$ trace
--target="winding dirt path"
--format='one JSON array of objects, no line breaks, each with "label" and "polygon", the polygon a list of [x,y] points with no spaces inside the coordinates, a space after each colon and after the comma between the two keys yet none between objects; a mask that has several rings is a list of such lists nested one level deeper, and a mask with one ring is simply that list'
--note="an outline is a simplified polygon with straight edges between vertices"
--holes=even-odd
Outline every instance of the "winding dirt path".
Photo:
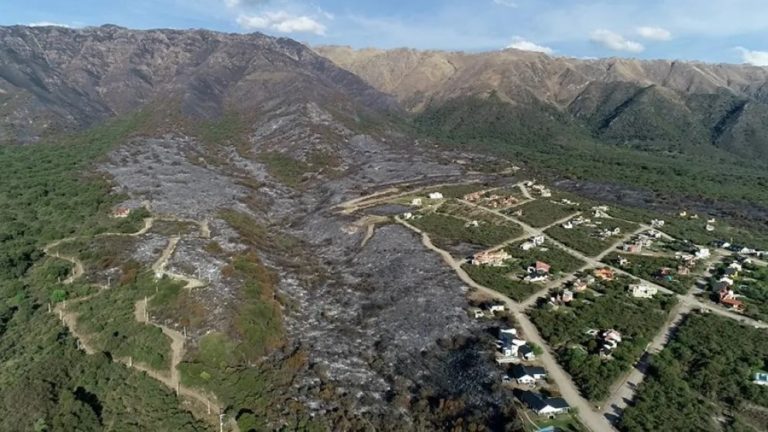
[{"label": "winding dirt path", "polygon": [[[206,407],[208,414],[223,412],[223,408],[212,398],[200,391],[182,385],[178,368],[185,354],[185,338],[183,334],[166,326],[151,322],[147,310],[149,297],[136,302],[134,306],[134,317],[137,322],[158,327],[171,341],[171,363],[169,371],[160,371],[143,364],[133,362],[131,358],[116,358],[112,360],[128,367],[141,371],[174,391],[179,395],[195,401]],[[78,313],[68,310],[67,305],[85,302],[102,291],[93,294],[57,304],[52,311],[57,314],[64,325],[78,341],[79,348],[89,355],[100,352],[90,344],[88,335],[77,330]],[[201,280],[166,271],[167,264],[181,238],[174,235],[160,256],[151,267],[157,277],[166,276],[186,283],[185,288],[190,289],[206,286]],[[43,250],[46,255],[67,261],[74,265],[70,276],[62,283],[71,284],[85,273],[84,263],[77,257],[50,251],[64,243],[78,239],[78,237],[70,237],[52,242],[44,246]],[[139,231],[132,233],[101,233],[94,237],[121,236],[137,237],[147,233],[151,229],[156,218],[150,217],[144,220],[144,225]],[[207,220],[199,223],[201,234],[204,238],[211,238]],[[226,423],[231,431],[239,432],[239,428],[234,418],[229,418]],[[183,219],[161,218],[165,220],[187,221]],[[110,287],[98,286],[102,290]]]}]

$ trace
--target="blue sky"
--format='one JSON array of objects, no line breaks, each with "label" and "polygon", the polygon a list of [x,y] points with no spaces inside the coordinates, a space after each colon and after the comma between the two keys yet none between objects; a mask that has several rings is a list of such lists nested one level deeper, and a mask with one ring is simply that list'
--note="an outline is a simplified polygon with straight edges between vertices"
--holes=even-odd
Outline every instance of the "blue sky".
[{"label": "blue sky", "polygon": [[7,0],[0,3],[0,24],[54,24],[79,27],[111,23],[133,28],[202,28],[230,32],[261,32],[273,35],[290,37],[309,44],[336,44],[357,47],[440,49],[474,51],[498,50],[506,47],[542,51],[554,55],[576,57],[606,57],[610,56],[694,60],[712,62],[745,63],[768,66],[768,0],[581,0],[314,0],[132,0],[128,1],[86,0]]}]

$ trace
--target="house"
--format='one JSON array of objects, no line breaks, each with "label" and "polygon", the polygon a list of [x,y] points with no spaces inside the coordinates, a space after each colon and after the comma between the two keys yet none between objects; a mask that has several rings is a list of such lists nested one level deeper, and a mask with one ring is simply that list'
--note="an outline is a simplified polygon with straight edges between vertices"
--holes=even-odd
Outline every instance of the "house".
[{"label": "house", "polygon": [[622,249],[623,249],[624,252],[633,253],[638,253],[642,252],[642,244],[634,243],[629,243],[624,245]]},{"label": "house", "polygon": [[630,262],[626,257],[620,256],[618,260],[618,262],[619,266],[624,267],[629,265],[630,263]]},{"label": "house", "polygon": [[407,212],[403,214],[403,219],[405,220],[409,220],[413,218],[413,213],[409,212]]},{"label": "house", "polygon": [[573,229],[573,223],[570,221],[568,221],[563,224],[562,223],[562,228],[566,229],[568,230]]},{"label": "house", "polygon": [[485,317],[485,314],[483,310],[479,308],[471,308],[470,310],[470,314],[476,319],[480,319]]},{"label": "house", "polygon": [[550,265],[546,263],[541,261],[537,261],[535,264],[534,269],[536,273],[544,273],[546,274],[550,272],[551,267]]},{"label": "house", "polygon": [[738,277],[739,273],[738,269],[734,267],[727,267],[723,272],[724,276],[731,278]]},{"label": "house", "polygon": [[574,298],[574,292],[566,289],[567,290],[564,290],[562,294],[561,299],[563,303],[570,303]]},{"label": "house", "polygon": [[549,279],[549,275],[547,274],[531,273],[524,278],[524,281],[532,283],[544,282],[548,280]]},{"label": "house", "polygon": [[122,207],[117,207],[112,213],[112,217],[117,218],[126,218],[130,215],[131,211],[131,209],[130,208]]},{"label": "house", "polygon": [[632,296],[636,298],[642,298],[647,299],[652,298],[658,293],[658,289],[654,287],[641,284],[633,284],[629,286],[629,290]]},{"label": "house", "polygon": [[604,331],[601,336],[605,341],[616,342],[614,343],[619,343],[622,341],[622,337],[621,333],[616,330],[612,329],[611,329]]},{"label": "house", "polygon": [[478,192],[474,192],[466,195],[463,197],[465,201],[474,202],[478,201],[482,198],[482,194],[479,190]]},{"label": "house", "polygon": [[606,212],[600,209],[595,209],[593,212],[593,217],[598,218],[608,218],[609,216]]},{"label": "house", "polygon": [[660,228],[664,227],[665,223],[665,221],[664,220],[654,219],[652,220],[651,221],[651,227],[656,228]]},{"label": "house", "polygon": [[739,301],[736,297],[733,290],[728,288],[724,288],[719,291],[719,297],[720,303],[735,310],[739,311],[743,310],[743,302]]},{"label": "house", "polygon": [[768,386],[768,373],[763,372],[759,372],[754,374],[753,384]]},{"label": "house", "polygon": [[552,417],[556,415],[563,414],[569,411],[570,407],[564,399],[560,398],[548,398],[540,394],[528,391],[523,391],[518,394],[518,399],[532,411],[540,416],[548,416]]},{"label": "house", "polygon": [[683,265],[679,265],[677,268],[677,273],[682,276],[689,275],[690,273],[690,268],[687,266]]},{"label": "house", "polygon": [[546,378],[546,371],[543,367],[528,366],[517,364],[512,367],[510,375],[519,384],[533,385],[538,381]]},{"label": "house", "polygon": [[421,207],[423,204],[423,202],[421,198],[415,198],[411,201],[411,205],[417,207]]},{"label": "house", "polygon": [[552,196],[552,194],[550,190],[548,189],[542,189],[540,192],[541,197],[546,198],[548,198]]},{"label": "house", "polygon": [[519,347],[518,352],[519,357],[523,359],[524,360],[531,361],[535,359],[536,358],[535,354],[530,346],[526,344]]},{"label": "house", "polygon": [[465,228],[474,227],[479,227],[479,223],[477,220],[473,220],[466,223],[464,224]]},{"label": "house", "polygon": [[588,282],[582,279],[577,279],[572,283],[572,287],[571,287],[573,291],[578,293],[583,292],[588,288]]},{"label": "house", "polygon": [[525,251],[528,251],[536,247],[536,246],[534,243],[530,242],[525,242],[520,245],[521,249]]},{"label": "house", "polygon": [[706,248],[700,248],[695,254],[695,258],[700,260],[709,258],[711,255],[710,249]]},{"label": "house", "polygon": [[497,267],[503,266],[505,261],[511,257],[509,253],[502,249],[495,251],[486,251],[480,252],[474,255],[471,264],[477,266],[481,265],[485,265]]},{"label": "house", "polygon": [[498,312],[503,313],[505,310],[505,306],[502,304],[494,304],[489,307],[489,311],[493,314],[497,313]]},{"label": "house", "polygon": [[608,281],[612,281],[615,277],[615,273],[612,269],[608,268],[601,268],[599,269],[595,269],[593,272],[594,276],[602,280]]},{"label": "house", "polygon": [[705,226],[705,230],[708,232],[712,232],[715,231],[715,226],[710,224],[708,224]]},{"label": "house", "polygon": [[679,217],[684,218],[688,216],[687,211],[682,211],[679,213]]},{"label": "house", "polygon": [[439,200],[444,199],[444,197],[442,193],[438,192],[431,192],[433,193],[429,193],[428,198],[432,200]]},{"label": "house", "polygon": [[715,218],[712,218],[708,219],[707,223],[710,224],[714,224],[716,223],[716,219]]},{"label": "house", "polygon": [[544,244],[545,240],[545,236],[541,235],[533,237],[530,241],[536,246],[540,246]]}]

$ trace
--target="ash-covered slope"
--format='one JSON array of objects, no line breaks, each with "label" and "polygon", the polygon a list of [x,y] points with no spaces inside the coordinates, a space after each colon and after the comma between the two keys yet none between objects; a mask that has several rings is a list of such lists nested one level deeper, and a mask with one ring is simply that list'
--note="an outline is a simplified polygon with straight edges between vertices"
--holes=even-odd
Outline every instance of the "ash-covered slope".
[{"label": "ash-covered slope", "polygon": [[183,114],[205,118],[214,117],[225,111],[260,112],[295,102],[314,102],[354,118],[362,106],[374,110],[388,110],[396,108],[394,102],[358,78],[293,40],[272,38],[261,34],[228,34],[199,30],[192,31],[160,30],[137,31],[113,26],[105,26],[76,30],[57,27],[34,27],[15,26],[0,28],[0,141],[34,142],[43,134],[90,126],[110,117],[139,109],[150,103],[180,104]]}]

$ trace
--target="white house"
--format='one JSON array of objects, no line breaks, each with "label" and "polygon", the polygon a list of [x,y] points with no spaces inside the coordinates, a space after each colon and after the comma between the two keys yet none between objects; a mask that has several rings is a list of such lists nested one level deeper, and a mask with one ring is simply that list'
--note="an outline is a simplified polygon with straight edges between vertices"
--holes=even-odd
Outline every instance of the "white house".
[{"label": "white house", "polygon": [[660,228],[664,227],[666,221],[658,219],[654,219],[652,220],[651,221],[651,227],[656,228]]},{"label": "white house", "polygon": [[519,384],[532,385],[538,381],[546,378],[546,372],[543,367],[527,366],[518,364],[512,367],[510,376]]},{"label": "white house", "polygon": [[540,235],[532,238],[531,240],[535,246],[539,246],[545,243],[545,236],[541,235]]},{"label": "white house", "polygon": [[491,305],[489,309],[490,312],[495,314],[495,313],[499,312],[503,313],[505,310],[505,306],[502,304],[493,304],[495,305]]},{"label": "white house", "polygon": [[647,299],[652,298],[658,293],[658,289],[654,287],[641,284],[632,284],[629,288],[631,295],[636,298],[643,298]]},{"label": "white house", "polygon": [[768,386],[768,373],[763,372],[759,372],[754,374],[753,384]]},{"label": "white house", "polygon": [[417,207],[418,207],[422,206],[423,202],[421,198],[415,198],[411,201],[411,205]]},{"label": "white house", "polygon": [[407,212],[403,214],[403,219],[405,220],[409,220],[413,218],[413,214],[411,212]]},{"label": "white house", "polygon": [[695,254],[696,259],[706,259],[710,257],[711,255],[710,249],[706,248],[700,248]]},{"label": "white house", "polygon": [[525,251],[528,251],[536,247],[536,245],[532,242],[525,242],[520,245],[521,249]]},{"label": "white house", "polygon": [[431,192],[433,193],[429,193],[428,197],[432,200],[439,200],[444,199],[444,197],[442,193],[438,192]]}]

